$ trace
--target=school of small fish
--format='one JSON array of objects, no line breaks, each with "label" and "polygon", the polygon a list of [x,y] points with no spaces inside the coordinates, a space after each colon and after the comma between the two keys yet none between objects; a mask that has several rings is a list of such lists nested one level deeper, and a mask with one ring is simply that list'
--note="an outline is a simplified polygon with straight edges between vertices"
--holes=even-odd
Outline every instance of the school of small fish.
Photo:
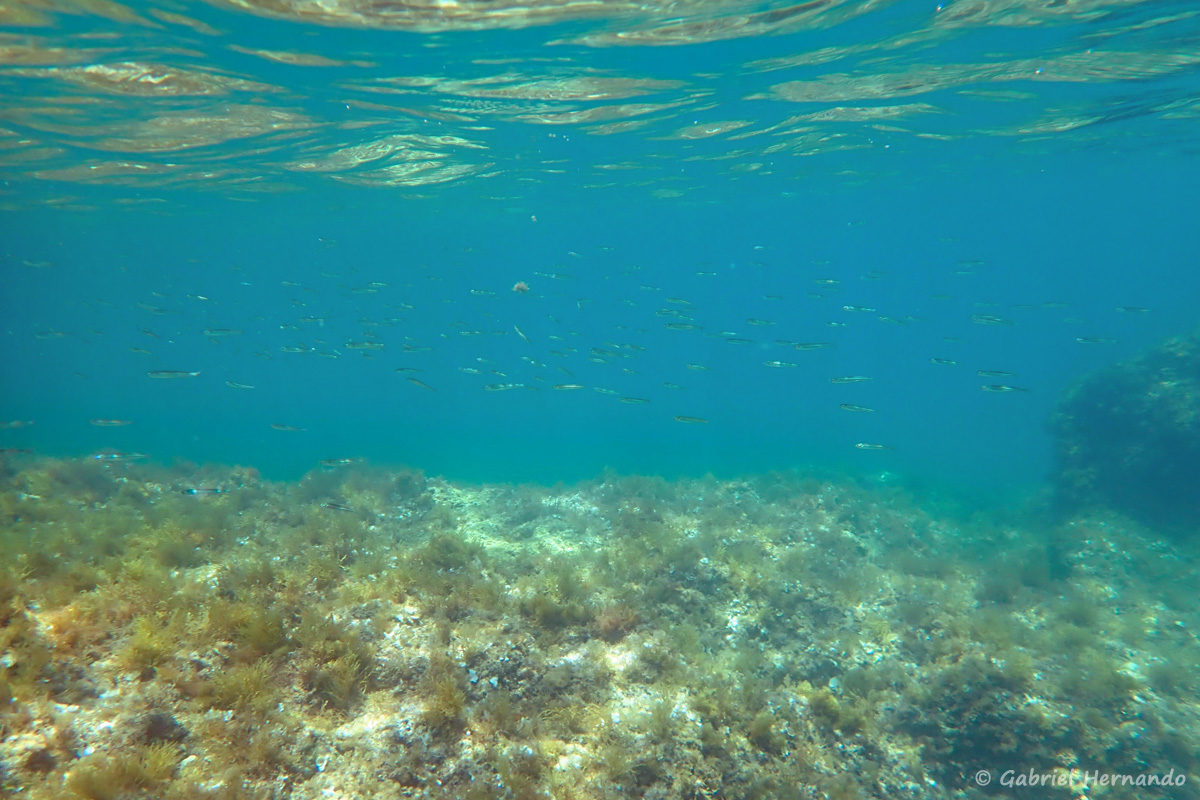
[{"label": "school of small fish", "polygon": [[[260,286],[251,272],[238,269],[238,288],[264,288],[281,302],[250,319],[223,319],[222,286],[207,286],[204,293],[151,291],[124,313],[136,319],[126,348],[147,366],[141,372],[153,381],[179,385],[215,380],[237,392],[252,392],[267,379],[244,366],[246,358],[216,361],[244,365],[220,374],[206,358],[199,364],[171,357],[176,342],[191,336],[266,361],[306,358],[375,360],[381,372],[393,374],[392,393],[485,392],[505,395],[544,391],[566,397],[600,396],[625,406],[661,408],[661,418],[693,427],[720,421],[695,413],[704,407],[688,389],[690,373],[738,385],[752,368],[801,375],[838,387],[844,396],[836,407],[860,418],[878,418],[888,411],[879,402],[864,406],[855,386],[878,384],[877,376],[854,373],[854,351],[848,347],[836,354],[837,371],[805,354],[838,349],[842,333],[876,323],[917,327],[925,321],[917,314],[884,313],[876,306],[843,301],[855,293],[853,281],[814,273],[803,280],[808,287],[793,297],[783,293],[761,294],[762,304],[779,312],[771,316],[734,316],[710,295],[688,297],[645,281],[636,265],[599,273],[580,252],[567,253],[574,267],[498,277],[494,286],[448,288],[446,279],[432,270],[397,281],[355,280],[358,272],[322,272],[314,278]],[[970,370],[984,394],[1028,394],[1015,368],[928,352],[914,355],[913,369]],[[1003,330],[1015,327],[1021,315],[1031,311],[1057,313],[1066,303],[1049,302],[996,309],[981,301],[962,322]],[[629,393],[626,379],[636,377],[643,392],[647,375],[672,393],[664,397]],[[276,432],[301,435],[309,429],[304,420],[278,419],[267,423]],[[123,428],[135,422],[118,414],[88,420],[93,427]],[[963,260],[948,268],[948,275],[969,275],[984,266],[980,260]],[[90,458],[115,462],[145,458],[142,454],[106,450]],[[719,283],[729,270],[696,270],[689,279]],[[1113,336],[1070,336],[1080,345],[1114,344]],[[859,451],[894,450],[887,442],[849,441]],[[617,297],[588,293],[602,282],[624,286]],[[50,328],[37,332],[37,339],[65,339],[78,333]],[[448,325],[430,325],[429,307],[449,312]],[[333,458],[321,462],[327,469],[354,463],[355,459]],[[1144,306],[1118,306],[1119,315],[1144,314]],[[0,423],[0,430],[33,425],[31,419]],[[871,270],[861,280],[886,281],[886,273]],[[215,487],[193,487],[184,491],[196,494],[218,493]],[[489,340],[488,346],[464,346],[479,337]],[[837,335],[811,336],[817,330],[838,331]],[[598,254],[608,256],[613,247],[601,247]],[[948,347],[961,340],[947,335]]]}]

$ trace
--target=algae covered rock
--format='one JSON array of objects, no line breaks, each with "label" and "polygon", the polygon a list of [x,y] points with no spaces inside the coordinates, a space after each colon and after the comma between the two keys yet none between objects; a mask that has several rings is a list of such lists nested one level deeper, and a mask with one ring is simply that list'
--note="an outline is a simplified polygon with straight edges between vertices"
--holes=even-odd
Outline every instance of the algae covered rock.
[{"label": "algae covered rock", "polygon": [[1200,335],[1171,339],[1137,357],[1088,376],[1067,392],[1052,420],[1058,459],[1056,487],[1060,500],[1070,506],[1103,506],[1155,524],[1176,528],[1193,527],[1200,519]]}]

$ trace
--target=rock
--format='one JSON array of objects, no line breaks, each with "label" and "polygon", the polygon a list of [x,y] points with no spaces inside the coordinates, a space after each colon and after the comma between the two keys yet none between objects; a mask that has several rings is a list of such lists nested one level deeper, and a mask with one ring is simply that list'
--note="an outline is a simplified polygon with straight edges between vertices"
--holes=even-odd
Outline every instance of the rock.
[{"label": "rock", "polygon": [[1200,522],[1200,335],[1172,339],[1127,362],[1120,363],[1084,378],[1066,393],[1051,421],[1056,441],[1057,472],[1054,479],[1058,500],[1067,508],[1106,507],[1155,525],[1181,531]]},{"label": "rock", "polygon": [[150,712],[140,719],[140,739],[150,744],[169,741],[174,742],[180,741],[187,737],[189,733],[188,729],[177,721],[172,715],[162,712]]},{"label": "rock", "polygon": [[53,754],[46,748],[39,748],[29,752],[26,757],[23,766],[27,771],[38,773],[48,773],[54,770],[57,765],[57,761]]}]

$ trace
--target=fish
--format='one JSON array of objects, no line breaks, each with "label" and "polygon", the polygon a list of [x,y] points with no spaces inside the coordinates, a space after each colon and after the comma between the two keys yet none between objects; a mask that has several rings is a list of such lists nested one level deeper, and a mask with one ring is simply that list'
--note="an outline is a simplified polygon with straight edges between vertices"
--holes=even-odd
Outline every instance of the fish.
[{"label": "fish", "polygon": [[821,349],[830,347],[833,344],[829,342],[800,342],[793,345],[794,349],[802,351]]},{"label": "fish", "polygon": [[552,387],[555,390],[577,390],[585,388],[582,384],[557,384]]},{"label": "fish", "polygon": [[141,453],[129,453],[113,451],[106,451],[90,455],[91,460],[109,462],[120,462],[145,459],[147,456]]},{"label": "fish", "polygon": [[750,325],[763,327],[768,326],[772,326],[776,324],[774,321],[756,318],[747,318],[746,321]]},{"label": "fish", "polygon": [[235,382],[230,380],[226,380],[225,385],[231,388],[242,390],[251,390],[255,388],[253,385],[251,385]]},{"label": "fish", "polygon": [[708,424],[709,420],[705,418],[693,416],[681,415],[677,415],[673,417],[674,421],[675,421],[687,424]]},{"label": "fish", "polygon": [[435,391],[434,387],[414,377],[408,377],[407,381],[418,387],[431,391]]},{"label": "fish", "polygon": [[1115,339],[1099,337],[1076,337],[1074,342],[1085,344],[1112,344],[1117,343]]},{"label": "fish", "polygon": [[621,397],[620,402],[628,404],[639,405],[649,404],[649,399],[634,397]]},{"label": "fish", "polygon": [[1014,323],[1009,319],[998,316],[986,314],[973,314],[970,319],[977,324],[997,326],[1012,326]]},{"label": "fish", "polygon": [[1025,388],[1004,384],[985,384],[980,387],[983,391],[996,393],[1019,392],[1028,392],[1029,390]]},{"label": "fish", "polygon": [[831,378],[830,382],[834,384],[848,384],[869,381],[873,379],[869,376],[855,375],[849,376],[839,376]]},{"label": "fish", "polygon": [[275,423],[270,424],[270,426],[273,430],[285,432],[302,432],[306,430],[304,428],[295,426]]},{"label": "fish", "polygon": [[324,509],[345,512],[353,513],[354,509],[343,503],[335,501],[327,501],[320,504],[320,507]]},{"label": "fish", "polygon": [[799,366],[795,363],[775,360],[771,360],[763,362],[764,366],[775,368],[786,368]]},{"label": "fish", "polygon": [[842,311],[852,312],[875,313],[878,309],[871,307],[848,305],[842,305]]},{"label": "fish", "polygon": [[238,329],[205,328],[202,333],[206,336],[214,338],[238,335],[242,333],[242,330]]},{"label": "fish", "polygon": [[1001,377],[1005,378],[1010,377],[1015,377],[1015,373],[1001,370],[990,370],[982,369],[976,371],[976,375],[982,377]]},{"label": "fish", "polygon": [[882,451],[895,449],[888,445],[873,443],[859,442],[855,444],[856,449],[867,451]]},{"label": "fish", "polygon": [[931,357],[930,362],[935,365],[950,366],[957,366],[959,362],[955,360],[945,358]]},{"label": "fish", "polygon": [[513,327],[515,331],[522,340],[528,343],[530,342],[529,338],[523,332],[515,323]]},{"label": "fish", "polygon": [[346,466],[362,462],[363,458],[332,458],[328,459],[324,459],[319,462],[320,466],[327,468]]},{"label": "fish", "polygon": [[159,379],[170,379],[190,377],[195,377],[201,375],[200,371],[159,370],[151,370],[146,373],[148,377]]},{"label": "fish", "polygon": [[113,419],[92,419],[88,422],[93,426],[104,427],[118,427],[130,425],[133,420]]},{"label": "fish", "polygon": [[384,348],[384,344],[382,342],[374,341],[346,341],[345,348],[353,350],[380,350]]},{"label": "fish", "polygon": [[839,408],[849,411],[865,413],[874,413],[875,409],[859,405],[849,404],[840,404]]},{"label": "fish", "polygon": [[223,494],[230,491],[226,489],[213,487],[189,487],[181,490],[182,494],[195,496]]},{"label": "fish", "polygon": [[496,383],[486,385],[483,387],[485,391],[506,391],[514,389],[527,388],[525,384],[521,383]]}]

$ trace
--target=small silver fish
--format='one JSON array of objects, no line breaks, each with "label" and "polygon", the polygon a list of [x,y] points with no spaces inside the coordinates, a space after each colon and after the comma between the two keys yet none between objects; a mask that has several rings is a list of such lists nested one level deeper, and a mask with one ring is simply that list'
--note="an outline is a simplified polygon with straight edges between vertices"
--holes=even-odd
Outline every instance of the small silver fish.
[{"label": "small silver fish", "polygon": [[977,324],[997,326],[1013,326],[1012,320],[994,315],[982,314],[973,314],[970,319]]},{"label": "small silver fish", "polygon": [[97,453],[91,456],[92,460],[108,462],[121,462],[135,460],[139,460],[147,458],[146,454],[136,453],[128,453],[112,451]]},{"label": "small silver fish", "polygon": [[352,464],[361,463],[364,459],[354,457],[356,458],[336,458],[324,459],[319,462],[320,466],[327,468],[333,468],[352,465]]},{"label": "small silver fish", "polygon": [[192,377],[200,376],[200,371],[157,370],[151,370],[146,373],[148,377],[159,379],[170,379]]}]

